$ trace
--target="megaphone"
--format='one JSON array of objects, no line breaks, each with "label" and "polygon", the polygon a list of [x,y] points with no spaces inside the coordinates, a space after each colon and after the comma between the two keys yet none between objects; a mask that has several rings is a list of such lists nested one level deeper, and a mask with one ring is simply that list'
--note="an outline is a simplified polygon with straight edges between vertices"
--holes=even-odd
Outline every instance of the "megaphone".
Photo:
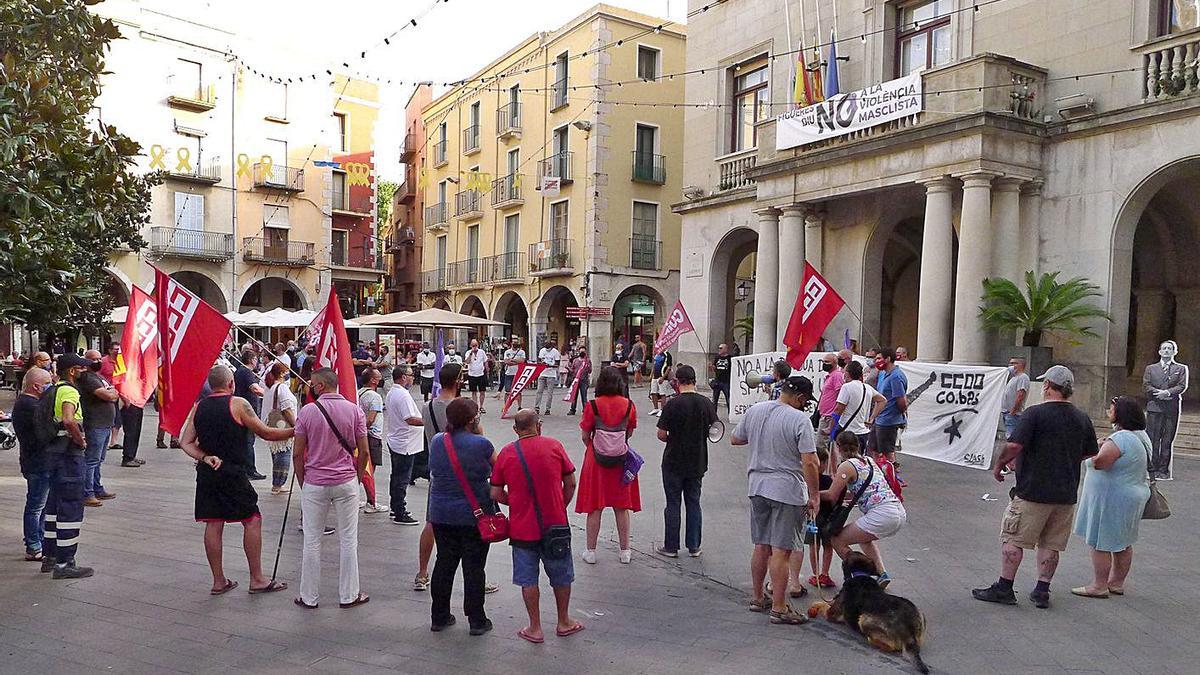
[{"label": "megaphone", "polygon": [[744,381],[747,386],[753,389],[761,386],[773,384],[776,380],[774,376],[769,374],[765,375],[757,371],[748,371],[744,377]]}]

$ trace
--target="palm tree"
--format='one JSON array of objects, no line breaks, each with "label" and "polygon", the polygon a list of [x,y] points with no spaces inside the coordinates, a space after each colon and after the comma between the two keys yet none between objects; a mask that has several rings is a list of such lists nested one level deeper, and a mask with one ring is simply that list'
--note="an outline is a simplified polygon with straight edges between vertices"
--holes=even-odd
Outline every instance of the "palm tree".
[{"label": "palm tree", "polygon": [[1076,338],[1100,338],[1098,334],[1082,322],[1092,319],[1112,320],[1105,311],[1088,301],[1092,297],[1101,297],[1100,289],[1085,278],[1078,277],[1059,283],[1058,272],[1042,274],[1039,279],[1032,270],[1025,273],[1025,289],[1023,293],[1012,281],[1002,278],[987,278],[983,280],[984,291],[979,315],[985,328],[1001,331],[1022,330],[1024,346],[1038,346],[1044,332],[1064,334],[1072,344],[1081,344]]},{"label": "palm tree", "polygon": [[736,338],[740,335],[740,339],[744,342],[746,351],[749,352],[749,345],[753,335],[754,329],[754,320],[752,316],[747,316],[736,320],[733,325],[733,332]]}]

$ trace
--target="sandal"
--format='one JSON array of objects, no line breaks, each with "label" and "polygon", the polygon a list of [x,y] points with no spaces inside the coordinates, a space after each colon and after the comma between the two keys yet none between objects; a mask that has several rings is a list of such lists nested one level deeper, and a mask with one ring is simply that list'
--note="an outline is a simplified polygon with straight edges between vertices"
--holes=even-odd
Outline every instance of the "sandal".
[{"label": "sandal", "polygon": [[37,551],[27,551],[24,556],[24,561],[42,561],[44,557],[43,552],[39,550]]},{"label": "sandal", "polygon": [[210,595],[215,596],[222,595],[238,587],[238,582],[226,578],[226,583],[222,588],[210,590]]},{"label": "sandal", "polygon": [[792,607],[788,606],[783,612],[772,610],[770,613],[770,623],[781,625],[801,625],[808,622],[808,618],[806,615],[796,612]]},{"label": "sandal", "polygon": [[259,588],[250,588],[248,591],[249,594],[262,594],[271,593],[287,589],[289,585],[285,582],[270,581],[266,586]]},{"label": "sandal", "polygon": [[577,622],[572,627],[566,630],[556,630],[557,637],[564,638],[572,635],[584,630],[584,624]]},{"label": "sandal", "polygon": [[762,613],[760,612],[770,611],[772,604],[772,600],[765,596],[759,600],[751,599],[748,606],[749,611]]},{"label": "sandal", "polygon": [[350,608],[367,603],[370,599],[368,595],[360,592],[354,600],[348,603],[339,603],[339,608]]},{"label": "sandal", "polygon": [[294,597],[293,603],[298,606],[307,609],[317,609],[319,604],[314,604],[310,605],[305,602],[299,597]]},{"label": "sandal", "polygon": [[789,596],[794,599],[802,598],[808,594],[808,589],[802,585],[796,587],[792,587],[789,591]]},{"label": "sandal", "polygon": [[539,638],[535,637],[528,633],[527,634],[527,629],[522,629],[517,632],[518,637],[527,641],[534,644],[540,644],[544,643],[544,638]]}]

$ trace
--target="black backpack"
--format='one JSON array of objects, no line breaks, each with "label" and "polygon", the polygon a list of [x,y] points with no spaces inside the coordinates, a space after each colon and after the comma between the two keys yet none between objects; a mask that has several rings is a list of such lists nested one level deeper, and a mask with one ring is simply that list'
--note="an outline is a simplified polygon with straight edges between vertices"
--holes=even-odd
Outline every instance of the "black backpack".
[{"label": "black backpack", "polygon": [[46,449],[59,438],[59,432],[66,428],[62,423],[54,419],[55,406],[57,393],[60,387],[71,385],[64,383],[58,383],[47,387],[38,398],[34,418],[34,432],[39,449]]}]

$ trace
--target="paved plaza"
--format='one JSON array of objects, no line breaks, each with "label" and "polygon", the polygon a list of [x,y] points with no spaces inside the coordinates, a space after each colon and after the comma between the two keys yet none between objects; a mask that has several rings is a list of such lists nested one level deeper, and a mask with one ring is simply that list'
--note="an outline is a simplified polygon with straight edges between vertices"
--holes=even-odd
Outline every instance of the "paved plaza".
[{"label": "paved plaza", "polygon": [[[908,661],[877,653],[841,627],[815,622],[803,627],[774,626],[744,608],[749,582],[748,503],[745,497],[745,448],[732,448],[726,440],[714,446],[704,488],[704,556],[666,560],[651,552],[662,536],[662,498],[658,467],[663,445],[654,438],[651,417],[643,417],[632,444],[647,457],[642,484],[643,511],[633,517],[634,563],[619,565],[611,515],[606,515],[597,566],[577,562],[572,610],[588,629],[576,636],[532,646],[515,636],[526,620],[518,589],[512,585],[508,545],[493,546],[487,573],[502,589],[486,599],[496,630],[485,637],[468,637],[465,622],[441,635],[429,632],[429,594],[411,591],[420,528],[392,525],[385,514],[360,517],[361,581],[372,602],[360,608],[342,611],[331,601],[336,587],[336,539],[324,539],[323,607],[307,613],[291,605],[299,574],[298,502],[294,498],[278,574],[293,588],[276,595],[250,596],[238,526],[226,529],[226,572],[242,586],[228,595],[211,598],[199,524],[192,522],[193,469],[182,451],[154,449],[155,417],[148,410],[139,469],[120,468],[118,451],[105,464],[105,484],[118,498],[86,512],[78,560],[97,569],[94,578],[55,582],[20,557],[20,516],[25,490],[14,451],[0,451],[0,672],[78,673],[83,672],[295,672],[298,667],[322,672],[497,673],[532,672],[692,673],[773,672],[830,673],[915,672]],[[1058,568],[1050,611],[1036,610],[1025,597],[1035,578],[1030,557],[1018,576],[1019,607],[990,606],[970,599],[969,589],[996,580],[999,554],[996,532],[1007,491],[984,472],[906,458],[908,526],[881,546],[893,577],[892,592],[911,598],[929,619],[925,659],[937,673],[1195,673],[1200,654],[1194,609],[1200,605],[1200,588],[1192,580],[1200,511],[1188,497],[1197,490],[1197,465],[1188,459],[1177,462],[1178,481],[1162,484],[1176,513],[1167,521],[1144,523],[1126,596],[1104,600],[1075,598],[1067,590],[1090,579],[1087,548],[1076,538]],[[264,564],[270,570],[287,497],[268,495],[269,482],[258,482],[264,521]],[[583,459],[577,419],[558,407],[543,431],[562,440],[577,464]],[[514,436],[491,400],[484,430],[498,446]],[[571,513],[577,555],[583,546],[583,517]],[[425,481],[409,493],[414,504],[424,503]],[[548,589],[543,589],[543,619],[552,617]],[[269,468],[267,452],[260,443],[258,467]],[[386,498],[387,466],[376,474]],[[461,579],[457,580],[455,610],[461,615]],[[633,392],[642,407],[646,389]]]}]

